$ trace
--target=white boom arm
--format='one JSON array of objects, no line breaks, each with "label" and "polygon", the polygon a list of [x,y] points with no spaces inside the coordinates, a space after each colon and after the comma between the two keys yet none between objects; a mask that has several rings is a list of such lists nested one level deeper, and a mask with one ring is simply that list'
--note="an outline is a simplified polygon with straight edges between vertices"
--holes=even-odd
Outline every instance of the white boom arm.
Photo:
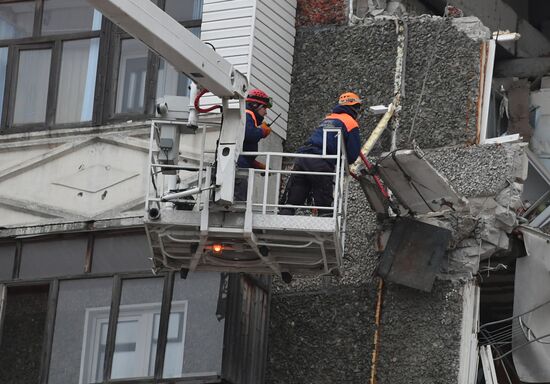
[{"label": "white boom arm", "polygon": [[[248,79],[230,63],[149,0],[87,0],[101,13],[128,33],[145,44],[174,66],[176,70],[184,73],[197,83],[223,99],[224,109],[224,116],[218,151],[216,178],[217,189],[215,200],[221,203],[232,203],[233,199],[236,158],[241,151],[245,124],[244,99],[248,86]],[[237,110],[229,110],[226,102],[231,98],[238,98],[241,107]]]},{"label": "white boom arm", "polygon": [[248,83],[245,76],[234,69],[232,64],[226,60],[152,2],[148,0],[88,0],[95,8],[125,31],[148,46],[174,66],[176,70],[184,73],[202,87],[207,89],[219,97],[244,97]]}]

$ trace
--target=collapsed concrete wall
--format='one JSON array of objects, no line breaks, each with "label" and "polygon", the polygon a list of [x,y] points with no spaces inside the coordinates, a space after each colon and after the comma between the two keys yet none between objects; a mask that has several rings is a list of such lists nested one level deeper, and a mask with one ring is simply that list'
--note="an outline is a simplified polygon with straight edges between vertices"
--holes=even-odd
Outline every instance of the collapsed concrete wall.
[{"label": "collapsed concrete wall", "polygon": [[[379,383],[456,383],[458,379],[464,288],[476,272],[480,255],[469,252],[469,239],[490,243],[494,251],[498,246],[489,242],[509,232],[504,212],[501,225],[481,226],[490,230],[484,239],[479,225],[470,225],[470,218],[479,224],[481,213],[494,220],[497,207],[513,210],[511,186],[524,178],[525,163],[515,161],[521,154],[521,146],[465,146],[476,141],[480,64],[480,36],[486,36],[486,29],[470,19],[468,27],[459,29],[452,21],[429,17],[406,20],[408,35],[404,100],[398,133],[398,148],[409,148],[415,143],[425,150],[425,155],[457,191],[474,202],[467,212],[451,214],[436,219],[453,231],[453,242],[431,293],[426,293],[393,284],[385,284],[377,375]],[[352,182],[349,199],[345,257],[341,277],[296,278],[290,285],[274,282],[267,383],[351,383],[366,382],[370,379],[377,285],[374,273],[379,262],[377,253],[380,224],[371,210],[360,187]],[[387,104],[393,98],[396,49],[396,26],[394,20],[370,20],[361,25],[333,27],[308,27],[297,30],[288,136],[286,151],[296,150],[334,104],[339,93],[348,90],[358,92],[371,104]],[[377,123],[378,118],[364,114],[359,118],[364,139]],[[388,133],[376,148],[375,155],[388,149]],[[460,248],[468,248],[455,258],[452,251]],[[511,199],[498,202],[503,195]],[[478,37],[472,38],[460,29]]]}]

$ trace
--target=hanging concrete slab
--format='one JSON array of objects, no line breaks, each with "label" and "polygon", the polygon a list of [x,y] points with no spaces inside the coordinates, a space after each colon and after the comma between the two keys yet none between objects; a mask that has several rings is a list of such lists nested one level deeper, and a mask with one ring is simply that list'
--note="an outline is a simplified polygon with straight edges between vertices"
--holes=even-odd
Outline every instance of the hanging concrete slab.
[{"label": "hanging concrete slab", "polygon": [[427,292],[431,291],[436,275],[439,271],[443,258],[451,237],[451,232],[446,229],[408,218],[398,218],[395,223],[378,268],[378,274],[389,281]]},{"label": "hanging concrete slab", "polygon": [[359,183],[371,207],[376,213],[381,214],[387,214],[389,205],[388,200],[384,196],[375,182],[372,176],[368,175],[363,176],[359,177]]},{"label": "hanging concrete slab", "polygon": [[457,194],[446,179],[426,160],[415,150],[400,150],[384,157],[379,163],[380,176],[384,183],[395,195],[401,204],[415,214],[422,214],[430,212],[435,212],[456,208],[464,204],[464,199]]}]

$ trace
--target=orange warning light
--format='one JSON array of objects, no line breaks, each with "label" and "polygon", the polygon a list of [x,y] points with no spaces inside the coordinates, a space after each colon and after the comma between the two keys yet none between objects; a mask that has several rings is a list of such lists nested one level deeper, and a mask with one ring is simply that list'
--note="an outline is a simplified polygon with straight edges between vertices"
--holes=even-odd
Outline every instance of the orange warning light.
[{"label": "orange warning light", "polygon": [[224,247],[223,246],[222,244],[213,244],[212,249],[212,250],[214,253],[218,253],[218,254],[222,252]]}]

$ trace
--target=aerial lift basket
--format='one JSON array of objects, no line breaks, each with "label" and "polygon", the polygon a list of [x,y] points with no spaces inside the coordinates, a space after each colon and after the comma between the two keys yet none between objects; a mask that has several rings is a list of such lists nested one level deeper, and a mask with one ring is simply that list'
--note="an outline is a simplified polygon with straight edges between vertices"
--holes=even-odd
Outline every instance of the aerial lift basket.
[{"label": "aerial lift basket", "polygon": [[[243,152],[265,161],[266,169],[246,169],[238,171],[238,177],[246,181],[248,186],[246,201],[223,206],[213,202],[214,191],[217,187],[214,178],[216,145],[208,145],[208,125],[202,125],[199,133],[189,133],[197,136],[202,143],[189,145],[196,137],[187,138],[184,130],[179,160],[171,164],[161,161],[165,155],[159,146],[158,125],[171,122],[153,121],[151,129],[150,165],[151,181],[147,197],[145,226],[153,254],[154,270],[206,271],[317,275],[336,272],[341,265],[344,248],[344,240],[348,175],[346,159],[339,130],[327,130],[325,135],[333,131],[338,137],[337,153],[319,155],[270,152]],[[282,168],[282,164],[299,157],[318,157],[336,162],[335,170],[331,173],[306,172],[313,175],[334,177],[334,202],[331,208],[322,211],[331,213],[320,216],[314,214],[321,207],[309,206],[288,206],[279,203],[280,192],[289,176],[300,171]],[[282,207],[291,207],[297,210],[296,216],[280,215],[277,211]]]}]

